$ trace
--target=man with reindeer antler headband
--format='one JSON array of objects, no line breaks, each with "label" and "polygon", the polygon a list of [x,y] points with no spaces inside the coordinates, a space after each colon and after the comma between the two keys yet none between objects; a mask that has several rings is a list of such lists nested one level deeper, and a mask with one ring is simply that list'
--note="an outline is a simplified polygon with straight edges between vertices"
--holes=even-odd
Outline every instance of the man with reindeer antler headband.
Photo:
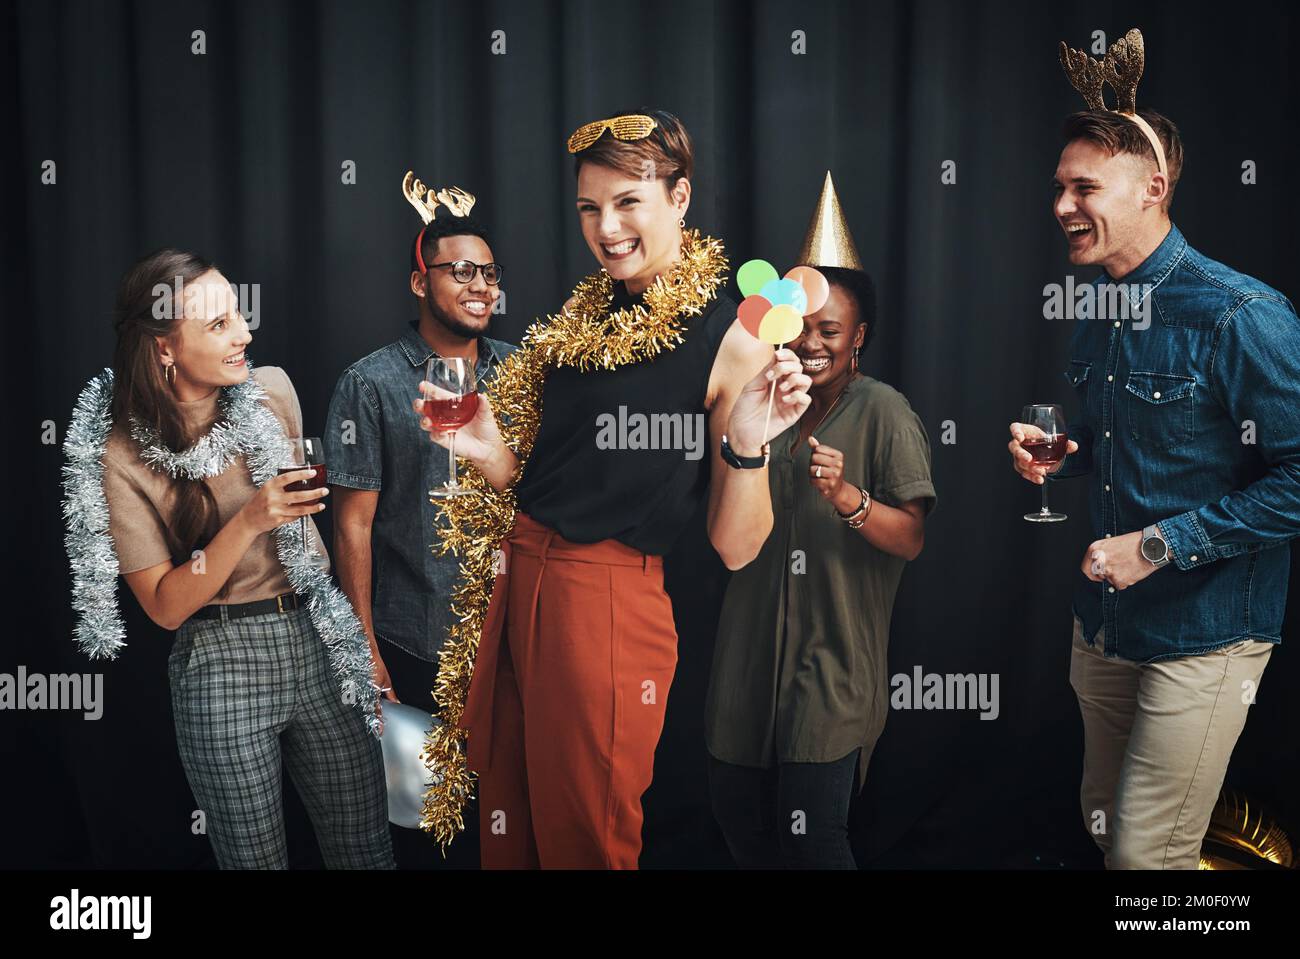
[{"label": "man with reindeer antler headband", "polygon": [[[1154,111],[1136,111],[1136,87],[1144,66],[1143,35],[1132,29],[1099,61],[1061,43],[1060,63],[1089,108],[1067,117],[1055,182],[1054,214],[1065,235],[1071,264],[1100,267],[1094,316],[1078,319],[1064,373],[1081,411],[1081,423],[1069,427],[1069,454],[1055,470],[1039,466],[1023,445],[1043,437],[1034,427],[1013,422],[1009,447],[1017,473],[1035,483],[1088,474],[1092,532],[1080,562],[1083,576],[1073,601],[1074,631],[1070,677],[1084,721],[1085,751],[1081,800],[1085,824],[1111,868],[1194,869],[1226,769],[1283,620],[1289,567],[1288,543],[1300,530],[1300,320],[1285,295],[1194,250],[1170,219],[1171,195],[1183,169],[1183,146],[1174,123]],[[1118,110],[1105,108],[1104,85],[1114,89]]]},{"label": "man with reindeer antler headband", "polygon": [[[330,403],[325,434],[328,476],[335,498],[335,547],[338,578],[365,627],[376,668],[376,682],[388,698],[436,712],[431,694],[440,649],[452,619],[450,589],[459,569],[455,556],[437,556],[430,542],[437,512],[428,493],[449,480],[449,456],[429,442],[409,409],[432,357],[463,357],[480,387],[515,347],[485,336],[490,318],[503,304],[501,265],[495,260],[486,230],[470,216],[476,198],[457,187],[430,189],[407,171],[401,193],[420,215],[422,226],[410,248],[409,288],[417,306],[417,316],[399,338],[357,361],[342,373]],[[394,827],[393,844],[399,867],[432,867],[445,863],[435,846],[417,831]],[[477,846],[473,841],[456,846],[449,865],[477,866]]]}]

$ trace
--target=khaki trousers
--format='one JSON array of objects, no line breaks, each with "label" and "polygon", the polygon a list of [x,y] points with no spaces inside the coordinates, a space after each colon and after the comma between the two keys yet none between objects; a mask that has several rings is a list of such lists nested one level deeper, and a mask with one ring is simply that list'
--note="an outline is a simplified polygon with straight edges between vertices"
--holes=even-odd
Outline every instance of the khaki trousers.
[{"label": "khaki trousers", "polygon": [[1098,633],[1094,647],[1084,641],[1080,621],[1075,617],[1070,679],[1082,713],[1085,749],[1080,797],[1085,825],[1104,854],[1107,869],[1198,869],[1201,845],[1225,777],[1227,767],[1274,643],[1246,640],[1202,654],[1143,664],[1102,655],[1104,629]]}]

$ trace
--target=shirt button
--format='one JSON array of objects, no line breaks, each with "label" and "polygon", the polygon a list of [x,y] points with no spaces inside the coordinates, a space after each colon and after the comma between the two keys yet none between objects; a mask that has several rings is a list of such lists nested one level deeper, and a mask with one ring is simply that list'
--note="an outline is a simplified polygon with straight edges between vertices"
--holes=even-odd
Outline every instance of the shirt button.
[{"label": "shirt button", "polygon": [[1109,383],[1110,382],[1114,379],[1113,375],[1108,375],[1107,379]]},{"label": "shirt button", "polygon": [[1156,399],[1160,399],[1161,395],[1162,394],[1158,391],[1157,391],[1153,393],[1153,398]]},{"label": "shirt button", "polygon": [[1115,593],[1115,587],[1111,586],[1107,588],[1110,593]]},{"label": "shirt button", "polygon": [[1194,554],[1190,556],[1190,561],[1195,563],[1198,559],[1197,555]]},{"label": "shirt button", "polygon": [[1112,534],[1110,533],[1106,533],[1105,536],[1105,538],[1110,538]]},{"label": "shirt button", "polygon": [[1111,488],[1109,484],[1104,486],[1105,491],[1109,492]]},{"label": "shirt button", "polygon": [[1118,321],[1117,320],[1114,324],[1115,329],[1116,328],[1120,328],[1122,322]]},{"label": "shirt button", "polygon": [[1108,438],[1111,436],[1110,430],[1105,432],[1105,437]]}]

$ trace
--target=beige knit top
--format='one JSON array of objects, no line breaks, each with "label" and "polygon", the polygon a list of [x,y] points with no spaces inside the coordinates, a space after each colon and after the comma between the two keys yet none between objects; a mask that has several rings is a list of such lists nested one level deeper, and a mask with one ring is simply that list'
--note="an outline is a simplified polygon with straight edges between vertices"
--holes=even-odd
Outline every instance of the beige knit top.
[{"label": "beige knit top", "polygon": [[[125,424],[115,424],[106,443],[104,483],[110,516],[110,531],[122,575],[172,560],[165,530],[170,521],[174,504],[173,481],[164,473],[154,471],[140,459],[138,448]],[[212,599],[212,603],[235,604],[271,598],[292,589],[275,551],[270,531],[259,535],[231,574],[229,595]],[[266,403],[279,419],[287,436],[302,436],[302,414],[296,393],[284,370],[274,367],[257,367],[251,374],[267,393]],[[249,473],[245,457],[239,457],[220,475],[206,481],[217,505],[221,525],[228,523],[257,491]],[[218,416],[218,390],[198,401],[178,403],[187,422],[201,433],[210,427]],[[313,520],[308,518],[309,533],[319,554],[328,556]]]}]

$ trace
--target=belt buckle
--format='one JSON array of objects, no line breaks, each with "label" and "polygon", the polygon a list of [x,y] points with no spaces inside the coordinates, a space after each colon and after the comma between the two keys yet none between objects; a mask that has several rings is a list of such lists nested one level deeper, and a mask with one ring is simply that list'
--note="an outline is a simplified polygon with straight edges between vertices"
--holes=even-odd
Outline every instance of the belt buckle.
[{"label": "belt buckle", "polygon": [[277,608],[277,612],[282,614],[286,611],[283,605],[283,594],[279,594],[275,597]]}]

